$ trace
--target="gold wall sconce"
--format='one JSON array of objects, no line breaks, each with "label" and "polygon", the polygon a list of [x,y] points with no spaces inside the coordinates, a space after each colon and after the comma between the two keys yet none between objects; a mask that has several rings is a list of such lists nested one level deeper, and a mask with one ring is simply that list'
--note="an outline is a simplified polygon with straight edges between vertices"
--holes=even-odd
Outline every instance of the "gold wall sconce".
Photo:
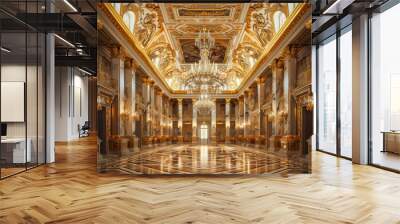
[{"label": "gold wall sconce", "polygon": [[268,113],[268,121],[272,121],[275,120],[275,115],[272,111]]},{"label": "gold wall sconce", "polygon": [[305,106],[307,111],[312,111],[314,107],[313,96],[311,92],[306,98],[305,97],[304,104]]}]

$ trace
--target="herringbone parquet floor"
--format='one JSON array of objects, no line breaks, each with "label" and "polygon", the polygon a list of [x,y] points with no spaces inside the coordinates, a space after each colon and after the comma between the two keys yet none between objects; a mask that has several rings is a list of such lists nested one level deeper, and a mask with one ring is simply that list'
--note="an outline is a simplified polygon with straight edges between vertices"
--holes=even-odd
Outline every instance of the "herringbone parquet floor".
[{"label": "herringbone parquet floor", "polygon": [[287,177],[280,176],[206,177],[138,177],[113,173],[98,174],[95,167],[96,151],[94,142],[87,140],[69,145],[58,145],[57,150],[57,164],[44,166],[7,179],[0,182],[0,223],[166,223],[170,224],[189,223],[211,223],[215,224],[236,223],[373,223],[400,223],[400,175],[367,166],[353,165],[348,161],[320,153],[313,153],[313,173],[291,175]]}]

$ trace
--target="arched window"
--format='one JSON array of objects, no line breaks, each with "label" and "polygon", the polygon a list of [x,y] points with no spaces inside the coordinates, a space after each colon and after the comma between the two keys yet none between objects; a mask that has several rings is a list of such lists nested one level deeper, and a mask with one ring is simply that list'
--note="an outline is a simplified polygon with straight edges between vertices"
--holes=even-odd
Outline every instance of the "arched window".
[{"label": "arched window", "polygon": [[112,3],[113,6],[118,13],[120,13],[121,3]]},{"label": "arched window", "polygon": [[284,23],[286,19],[286,17],[284,13],[280,11],[276,11],[278,12],[275,12],[274,17],[274,22],[275,32],[278,32]]},{"label": "arched window", "polygon": [[293,12],[297,5],[297,3],[288,3],[288,9],[289,15]]},{"label": "arched window", "polygon": [[135,14],[131,11],[127,11],[123,16],[123,20],[124,22],[131,32],[135,31],[134,30],[135,20]]}]

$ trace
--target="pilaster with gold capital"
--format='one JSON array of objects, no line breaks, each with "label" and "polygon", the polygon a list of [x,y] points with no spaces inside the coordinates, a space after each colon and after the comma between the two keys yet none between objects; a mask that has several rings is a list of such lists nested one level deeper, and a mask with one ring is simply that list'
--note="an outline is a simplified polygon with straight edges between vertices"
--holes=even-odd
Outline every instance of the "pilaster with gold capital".
[{"label": "pilaster with gold capital", "polygon": [[230,113],[231,109],[231,100],[230,98],[226,98],[225,101],[225,129],[226,127],[225,134],[225,143],[230,143],[230,134],[231,130],[230,123],[231,117]]},{"label": "pilaster with gold capital", "polygon": [[291,100],[293,91],[296,87],[297,65],[297,60],[296,56],[298,52],[299,48],[293,46],[289,46],[286,51],[286,57],[284,63],[285,70],[284,71],[284,79],[283,84],[284,88],[283,98],[283,102],[284,107],[278,109],[279,113],[285,115],[281,120],[284,126],[283,131],[284,134],[296,134],[295,105],[294,101]]},{"label": "pilaster with gold capital", "polygon": [[197,111],[195,107],[194,106],[197,100],[198,99],[193,98],[192,101],[192,108],[193,112],[192,119],[192,143],[196,143],[198,138],[197,137],[197,129],[198,131],[197,122]]},{"label": "pilaster with gold capital", "polygon": [[179,142],[183,142],[183,99],[181,98],[179,98],[177,99],[178,103],[178,128],[179,132],[178,137]]},{"label": "pilaster with gold capital", "polygon": [[215,143],[216,141],[216,99],[214,98],[213,97],[212,101],[214,104],[214,105],[211,111],[211,142]]},{"label": "pilaster with gold capital", "polygon": [[118,117],[117,122],[113,123],[113,128],[118,131],[118,135],[122,135],[122,136],[126,135],[126,121],[128,112],[125,109],[125,90],[124,59],[124,55],[122,50],[120,46],[116,46],[110,49],[111,53],[111,71],[112,82],[112,87],[118,91],[117,98],[118,105],[117,110]]},{"label": "pilaster with gold capital", "polygon": [[110,50],[112,59],[117,58],[123,60],[125,59],[126,55],[121,46],[113,46],[115,47],[111,47]]}]

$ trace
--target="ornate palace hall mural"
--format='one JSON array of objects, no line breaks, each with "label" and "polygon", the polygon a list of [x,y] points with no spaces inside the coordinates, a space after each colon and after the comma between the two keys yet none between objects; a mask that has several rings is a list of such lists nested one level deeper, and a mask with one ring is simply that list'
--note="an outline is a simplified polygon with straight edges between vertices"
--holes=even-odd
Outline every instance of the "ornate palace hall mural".
[{"label": "ornate palace hall mural", "polygon": [[259,174],[282,172],[310,172],[310,143],[313,132],[313,97],[311,83],[311,6],[303,3],[190,4],[136,3],[98,3],[98,94],[99,146],[98,167],[99,171],[118,170],[129,173],[160,174]]}]

